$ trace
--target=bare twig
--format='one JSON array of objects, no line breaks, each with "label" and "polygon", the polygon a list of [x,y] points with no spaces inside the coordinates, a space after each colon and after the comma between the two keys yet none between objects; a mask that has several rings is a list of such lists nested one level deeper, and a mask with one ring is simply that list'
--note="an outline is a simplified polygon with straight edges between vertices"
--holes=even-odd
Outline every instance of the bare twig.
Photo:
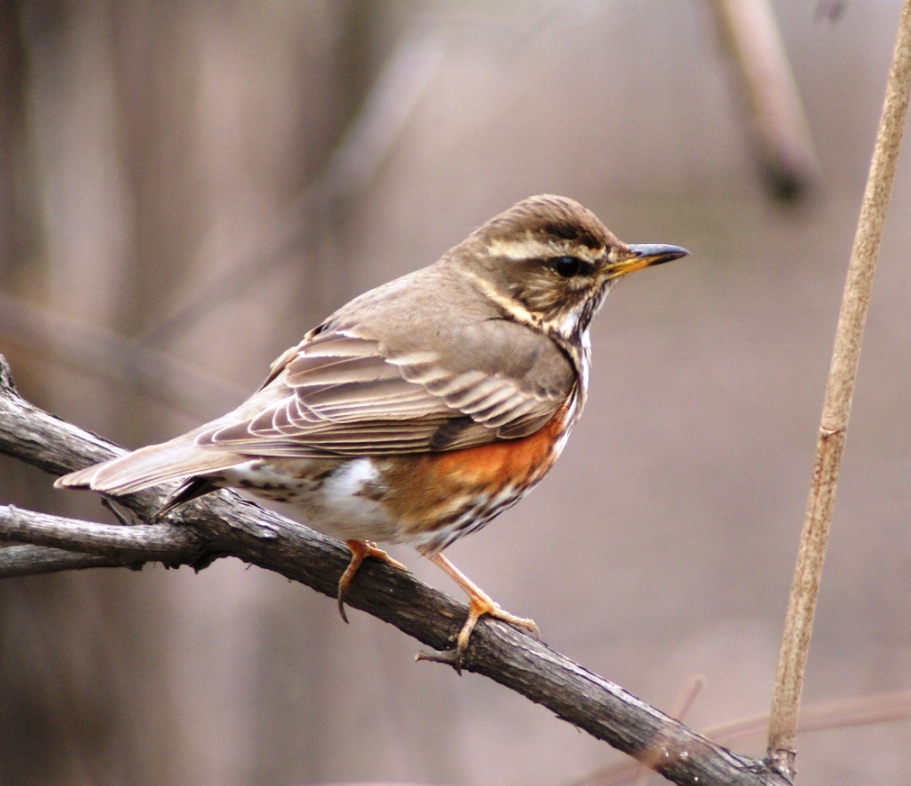
[{"label": "bare twig", "polygon": [[887,85],[886,97],[850,260],[824,404],[811,487],[791,591],[774,691],[768,745],[769,759],[778,771],[789,776],[793,775],[799,707],[817,597],[834,503],[835,494],[876,260],[902,138],[911,84],[911,0],[904,1],[900,18],[898,35]]},{"label": "bare twig", "polygon": [[[724,784],[728,786],[785,786],[787,781],[762,763],[724,749],[516,629],[497,621],[485,621],[475,629],[463,668],[484,675],[546,707],[560,717],[630,755],[648,759],[659,773],[679,784]],[[0,507],[0,527],[8,537],[67,549],[81,555],[118,559],[128,568],[150,560],[201,567],[218,557],[233,556],[335,596],[338,577],[349,559],[344,545],[282,517],[239,500],[234,494],[221,492],[185,505],[170,515],[168,525],[110,526],[62,519]],[[370,560],[361,568],[345,602],[390,623],[435,650],[450,647],[468,609],[401,570]],[[118,453],[119,449],[46,413],[17,396],[0,357],[0,451],[59,474]],[[143,521],[162,499],[153,491],[120,500]],[[16,575],[22,575],[27,556],[18,545],[12,556]],[[42,571],[38,558],[49,556],[45,549],[33,553],[37,573]]]}]

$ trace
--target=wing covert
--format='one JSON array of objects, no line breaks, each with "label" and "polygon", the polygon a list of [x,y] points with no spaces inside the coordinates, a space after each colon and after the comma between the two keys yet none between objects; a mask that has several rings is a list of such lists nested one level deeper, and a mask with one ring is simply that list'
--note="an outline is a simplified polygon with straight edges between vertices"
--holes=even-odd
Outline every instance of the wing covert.
[{"label": "wing covert", "polygon": [[[311,332],[295,350],[286,352],[273,367],[268,383],[237,409],[200,430],[196,441],[256,456],[311,457],[394,454],[458,449],[529,435],[549,421],[576,383],[572,365],[553,345],[553,356],[542,358],[541,337],[523,326],[502,322],[496,326],[470,326],[461,331],[460,341],[442,340],[435,346],[414,347],[408,336],[386,342],[352,326]],[[513,339],[504,373],[497,370],[502,364],[504,332]],[[459,346],[460,352],[445,351],[445,347]]]}]

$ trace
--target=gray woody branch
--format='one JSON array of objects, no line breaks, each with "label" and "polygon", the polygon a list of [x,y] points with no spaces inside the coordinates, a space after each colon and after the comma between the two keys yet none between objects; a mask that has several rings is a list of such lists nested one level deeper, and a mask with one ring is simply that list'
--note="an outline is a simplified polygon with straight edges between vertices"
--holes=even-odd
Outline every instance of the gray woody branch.
[{"label": "gray woody branch", "polygon": [[[272,571],[334,597],[339,575],[348,562],[347,547],[299,524],[244,501],[228,491],[217,493],[185,506],[170,515],[168,524],[106,525],[51,516],[8,506],[0,506],[0,540],[28,544],[0,547],[0,578],[90,567],[125,567],[137,569],[146,561],[201,569],[218,558],[231,556]],[[484,621],[474,633],[462,668],[485,676],[551,709],[556,715],[647,764],[675,783],[735,786],[784,786],[788,782],[761,762],[735,754],[692,731],[543,644],[500,622]],[[346,598],[349,604],[391,624],[436,651],[449,647],[467,612],[466,607],[403,572],[368,559]],[[0,451],[57,475],[118,454],[122,449],[49,414],[22,399],[15,390],[5,361],[0,355]],[[151,491],[118,500],[143,522],[157,506],[164,495]]]}]

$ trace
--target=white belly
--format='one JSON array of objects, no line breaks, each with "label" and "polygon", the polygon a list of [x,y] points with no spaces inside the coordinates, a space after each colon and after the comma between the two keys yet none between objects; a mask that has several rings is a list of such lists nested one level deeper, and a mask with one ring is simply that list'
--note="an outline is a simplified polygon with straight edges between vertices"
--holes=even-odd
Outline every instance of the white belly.
[{"label": "white belly", "polygon": [[251,460],[221,473],[225,485],[246,490],[259,497],[288,504],[301,510],[308,526],[341,539],[354,539],[387,542],[402,542],[395,534],[396,528],[378,498],[379,473],[371,458],[363,457],[344,462],[318,479],[303,479],[297,475],[291,476],[273,463],[267,464],[261,460]]}]

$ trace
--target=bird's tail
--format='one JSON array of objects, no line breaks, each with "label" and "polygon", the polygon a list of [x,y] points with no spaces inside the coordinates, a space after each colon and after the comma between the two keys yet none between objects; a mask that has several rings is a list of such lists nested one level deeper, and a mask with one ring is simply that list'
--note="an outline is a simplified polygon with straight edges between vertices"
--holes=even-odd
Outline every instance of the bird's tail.
[{"label": "bird's tail", "polygon": [[242,456],[223,450],[198,446],[194,441],[179,437],[171,441],[142,448],[126,455],[100,463],[58,478],[54,485],[58,488],[84,488],[114,495],[131,494],[168,481],[191,477],[210,475],[229,468],[244,460]]}]

